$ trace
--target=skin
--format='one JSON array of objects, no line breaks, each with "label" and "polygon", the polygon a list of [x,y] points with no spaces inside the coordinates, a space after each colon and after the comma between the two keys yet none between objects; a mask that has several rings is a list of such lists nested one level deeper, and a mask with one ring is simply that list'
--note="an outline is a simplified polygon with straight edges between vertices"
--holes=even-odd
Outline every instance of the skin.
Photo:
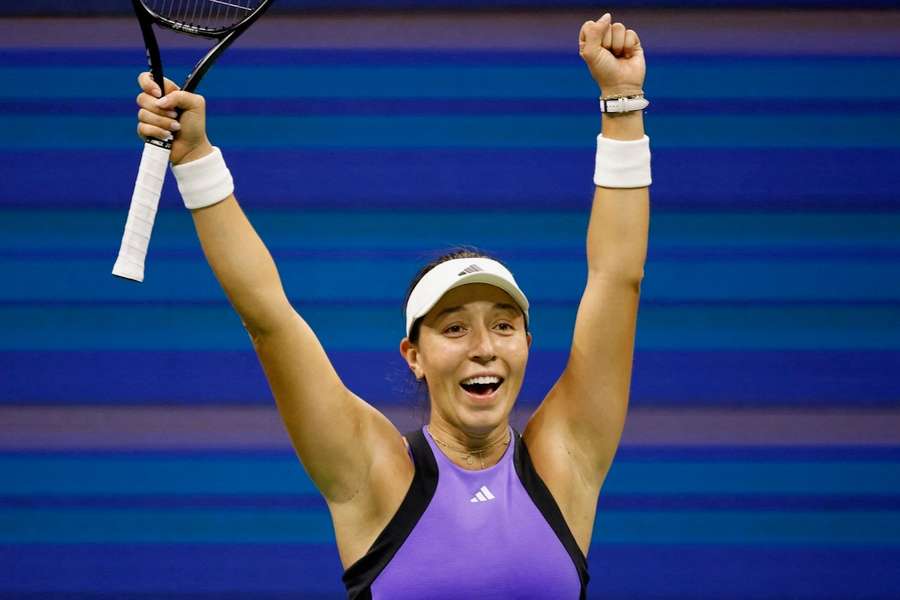
[{"label": "skin", "polygon": [[[496,444],[508,434],[509,416],[514,406],[523,381],[532,335],[525,332],[525,319],[522,310],[496,306],[516,304],[504,290],[487,284],[469,284],[450,290],[427,314],[422,322],[418,343],[414,344],[406,337],[400,343],[400,351],[416,378],[427,382],[431,404],[429,427],[435,436],[458,447],[473,450],[496,445],[496,449],[485,456],[485,464],[493,464],[506,448]],[[473,401],[459,385],[460,381],[472,376],[485,373],[496,374],[505,380],[497,391],[497,397],[489,403]],[[460,467],[474,469],[481,465],[467,465],[459,453],[449,456]],[[456,312],[441,314],[449,307],[461,307]]]},{"label": "skin", "polygon": [[[238,204],[233,194],[220,202],[191,213],[206,259],[250,336],[297,455],[325,499],[332,516],[339,554],[346,568],[361,558],[397,511],[413,478],[414,468],[399,430],[381,413],[344,386],[313,331],[287,300],[275,263]],[[617,189],[595,188],[587,237],[587,282],[578,310],[570,355],[563,373],[532,416],[522,434],[537,471],[551,493],[584,555],[588,554],[599,493],[617,449],[627,413],[637,312],[649,226],[648,188]],[[452,290],[427,314],[418,344],[401,341],[400,350],[411,370],[427,382],[432,404],[431,422],[436,436],[475,452],[504,435],[524,375],[530,343],[521,314],[495,314],[494,305],[511,299],[493,286],[471,285]],[[200,95],[185,93],[167,79],[164,94],[146,72],[139,77],[138,135],[174,138],[170,161],[176,165],[200,159],[213,151],[205,129],[205,101]],[[606,16],[584,23],[578,35],[578,50],[603,96],[629,95],[641,91],[646,70],[638,34]],[[483,368],[506,377],[495,402],[477,406],[459,390],[459,381]],[[618,115],[603,114],[601,123],[604,138],[635,141],[645,135],[640,111]],[[441,308],[451,305],[463,307],[453,316],[438,318]],[[486,466],[494,465],[502,453],[500,448],[485,455]],[[507,318],[514,329],[496,325]],[[176,107],[183,111],[179,121],[174,120]],[[460,457],[450,451],[449,458],[459,464]]]}]

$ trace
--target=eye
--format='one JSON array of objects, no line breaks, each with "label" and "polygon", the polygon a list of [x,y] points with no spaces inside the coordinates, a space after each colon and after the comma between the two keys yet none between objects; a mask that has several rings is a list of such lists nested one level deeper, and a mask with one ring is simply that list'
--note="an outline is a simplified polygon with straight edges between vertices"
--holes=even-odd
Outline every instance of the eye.
[{"label": "eye", "polygon": [[515,327],[511,324],[507,322],[501,322],[496,325],[496,327],[497,327],[504,331],[514,331]]},{"label": "eye", "polygon": [[459,324],[455,324],[449,326],[444,329],[444,334],[456,335],[464,333],[465,330],[463,326]]}]

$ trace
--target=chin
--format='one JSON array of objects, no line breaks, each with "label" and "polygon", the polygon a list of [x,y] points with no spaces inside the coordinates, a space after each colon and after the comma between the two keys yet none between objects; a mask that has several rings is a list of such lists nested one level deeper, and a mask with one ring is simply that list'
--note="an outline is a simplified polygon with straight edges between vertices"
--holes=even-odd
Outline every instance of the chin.
[{"label": "chin", "polygon": [[469,431],[481,433],[486,433],[495,429],[499,426],[507,422],[511,409],[504,400],[487,405],[473,405],[469,403],[462,405],[458,413],[462,426]]}]

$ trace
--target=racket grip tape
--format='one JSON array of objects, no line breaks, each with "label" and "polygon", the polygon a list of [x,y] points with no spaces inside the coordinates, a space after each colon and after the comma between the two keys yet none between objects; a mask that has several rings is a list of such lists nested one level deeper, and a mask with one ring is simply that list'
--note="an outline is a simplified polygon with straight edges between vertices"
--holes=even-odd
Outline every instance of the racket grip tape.
[{"label": "racket grip tape", "polygon": [[146,142],[143,152],[119,252],[112,271],[113,275],[139,282],[143,282],[145,260],[169,161],[170,149],[161,147],[151,142]]}]

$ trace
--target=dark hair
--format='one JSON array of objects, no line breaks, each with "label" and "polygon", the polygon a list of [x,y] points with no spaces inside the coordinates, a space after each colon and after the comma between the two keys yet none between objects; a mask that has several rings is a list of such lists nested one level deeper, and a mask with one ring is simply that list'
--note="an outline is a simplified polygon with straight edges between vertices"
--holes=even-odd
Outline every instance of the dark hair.
[{"label": "dark hair", "polygon": [[[466,258],[487,258],[503,264],[500,260],[488,254],[473,246],[459,246],[454,248],[430,262],[422,268],[412,280],[407,290],[402,308],[404,320],[406,316],[406,307],[412,293],[416,286],[427,273],[439,265],[450,260]],[[421,325],[424,317],[420,317],[415,321],[410,329],[409,338],[412,343],[417,343],[419,336]]]}]

